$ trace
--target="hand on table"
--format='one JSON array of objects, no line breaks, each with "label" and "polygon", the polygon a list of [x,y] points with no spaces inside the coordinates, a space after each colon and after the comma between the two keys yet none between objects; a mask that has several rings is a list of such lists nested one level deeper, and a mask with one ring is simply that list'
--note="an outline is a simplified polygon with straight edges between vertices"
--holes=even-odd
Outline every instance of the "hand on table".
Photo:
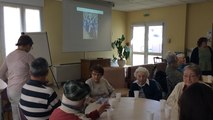
[{"label": "hand on table", "polygon": [[107,109],[111,106],[106,102],[102,104],[101,105],[98,110],[98,111],[100,115],[105,111],[107,110],[105,109]]}]

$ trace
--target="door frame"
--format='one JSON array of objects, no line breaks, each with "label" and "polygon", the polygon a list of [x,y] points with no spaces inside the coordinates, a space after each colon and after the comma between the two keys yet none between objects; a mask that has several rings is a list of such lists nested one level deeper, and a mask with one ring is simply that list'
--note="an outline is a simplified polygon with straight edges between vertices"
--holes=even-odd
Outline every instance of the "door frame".
[{"label": "door frame", "polygon": [[[131,38],[130,36],[131,40],[131,49],[132,51],[130,56],[131,60],[130,61],[131,65],[133,65],[133,47],[132,41],[133,35],[133,27],[141,26],[145,26],[145,39],[144,44],[145,50],[148,50],[148,39],[147,41],[148,37],[148,26],[158,25],[162,25],[163,26],[162,41],[162,49],[161,53],[149,53],[148,51],[144,51],[144,53],[140,55],[144,55],[144,64],[147,64],[148,62],[148,55],[159,55],[163,57],[164,56],[165,36],[165,23],[163,22],[143,22],[145,23],[140,23],[131,25],[131,36],[130,34]],[[142,52],[134,52],[134,53],[139,54]]]}]

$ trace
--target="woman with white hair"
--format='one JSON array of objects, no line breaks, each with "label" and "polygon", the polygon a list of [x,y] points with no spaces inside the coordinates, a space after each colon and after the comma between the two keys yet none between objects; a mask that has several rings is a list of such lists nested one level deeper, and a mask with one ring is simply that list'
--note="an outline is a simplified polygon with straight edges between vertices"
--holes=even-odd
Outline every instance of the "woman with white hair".
[{"label": "woman with white hair", "polygon": [[183,71],[184,67],[188,64],[186,64],[186,59],[184,54],[182,53],[180,53],[175,56],[177,56],[177,60],[178,66],[177,70],[183,73]]},{"label": "woman with white hair", "polygon": [[158,86],[157,85],[156,81],[152,80],[148,80],[149,72],[146,68],[142,67],[139,67],[135,70],[134,75],[136,78],[136,80],[131,84],[129,92],[129,97],[134,97],[134,91],[139,91],[139,96],[140,98],[144,98],[156,100],[160,100],[162,98],[162,94]]}]

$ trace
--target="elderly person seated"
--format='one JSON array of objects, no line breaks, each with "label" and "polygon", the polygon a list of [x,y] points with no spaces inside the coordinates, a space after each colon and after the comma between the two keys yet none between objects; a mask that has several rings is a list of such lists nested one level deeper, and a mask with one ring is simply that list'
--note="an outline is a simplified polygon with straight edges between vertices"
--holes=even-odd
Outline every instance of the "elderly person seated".
[{"label": "elderly person seated", "polygon": [[88,84],[91,90],[90,97],[94,100],[98,100],[100,98],[106,98],[111,96],[114,95],[114,89],[105,78],[101,77],[104,75],[104,70],[102,66],[100,65],[95,65],[91,67],[91,78],[89,78],[86,82],[86,84]]},{"label": "elderly person seated", "polygon": [[54,110],[52,114],[51,115],[49,120],[85,120],[89,118],[93,120],[97,119],[108,107],[109,109],[109,105],[108,103],[104,103],[96,110],[95,110],[88,114],[84,114],[84,110],[86,107],[86,99],[87,97],[90,93],[90,89],[88,85],[82,82],[74,80],[69,80],[71,81],[68,81],[64,84],[63,89],[64,92],[62,98],[62,102],[61,106]]},{"label": "elderly person seated", "polygon": [[166,102],[168,106],[170,106],[172,109],[172,116],[173,120],[178,120],[178,114],[179,116],[178,111],[179,111],[178,102],[180,97],[184,91],[188,87],[192,84],[202,80],[202,76],[201,76],[202,74],[200,69],[198,65],[194,64],[191,64],[187,65],[184,69],[183,78],[183,82],[181,82],[177,84],[172,92],[168,98]]},{"label": "elderly person seated", "polygon": [[135,70],[134,75],[136,78],[136,80],[131,84],[129,92],[129,97],[134,97],[134,91],[139,91],[139,97],[144,98],[146,98],[156,100],[160,100],[162,98],[162,94],[159,87],[158,88],[157,82],[153,80],[149,80],[149,78],[148,80],[149,72],[146,68],[142,67],[139,67]]},{"label": "elderly person seated", "polygon": [[168,96],[177,84],[178,83],[182,81],[183,74],[179,71],[176,69],[178,68],[177,57],[175,53],[169,52],[168,53],[166,58],[167,60],[166,74],[167,76],[168,94]]},{"label": "elderly person seated", "polygon": [[175,56],[177,56],[178,68],[177,69],[178,71],[183,72],[184,67],[188,64],[186,64],[186,59],[184,54],[183,53],[179,53]]}]

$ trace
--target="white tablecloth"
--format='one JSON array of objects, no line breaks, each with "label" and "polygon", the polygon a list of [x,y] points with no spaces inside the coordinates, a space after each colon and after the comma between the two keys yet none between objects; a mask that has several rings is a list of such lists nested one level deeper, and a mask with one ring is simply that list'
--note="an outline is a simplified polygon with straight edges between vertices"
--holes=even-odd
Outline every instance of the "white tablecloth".
[{"label": "white tablecloth", "polygon": [[[148,119],[150,116],[151,113],[154,117],[154,120],[160,120],[160,102],[158,101],[147,99],[141,98],[123,97],[122,97],[119,102],[116,103],[115,107],[112,112],[112,119],[110,120],[148,120]],[[86,109],[85,113],[88,113],[96,109],[100,106],[100,104],[92,103]],[[105,112],[100,116],[99,120],[107,120],[107,112]]]}]

